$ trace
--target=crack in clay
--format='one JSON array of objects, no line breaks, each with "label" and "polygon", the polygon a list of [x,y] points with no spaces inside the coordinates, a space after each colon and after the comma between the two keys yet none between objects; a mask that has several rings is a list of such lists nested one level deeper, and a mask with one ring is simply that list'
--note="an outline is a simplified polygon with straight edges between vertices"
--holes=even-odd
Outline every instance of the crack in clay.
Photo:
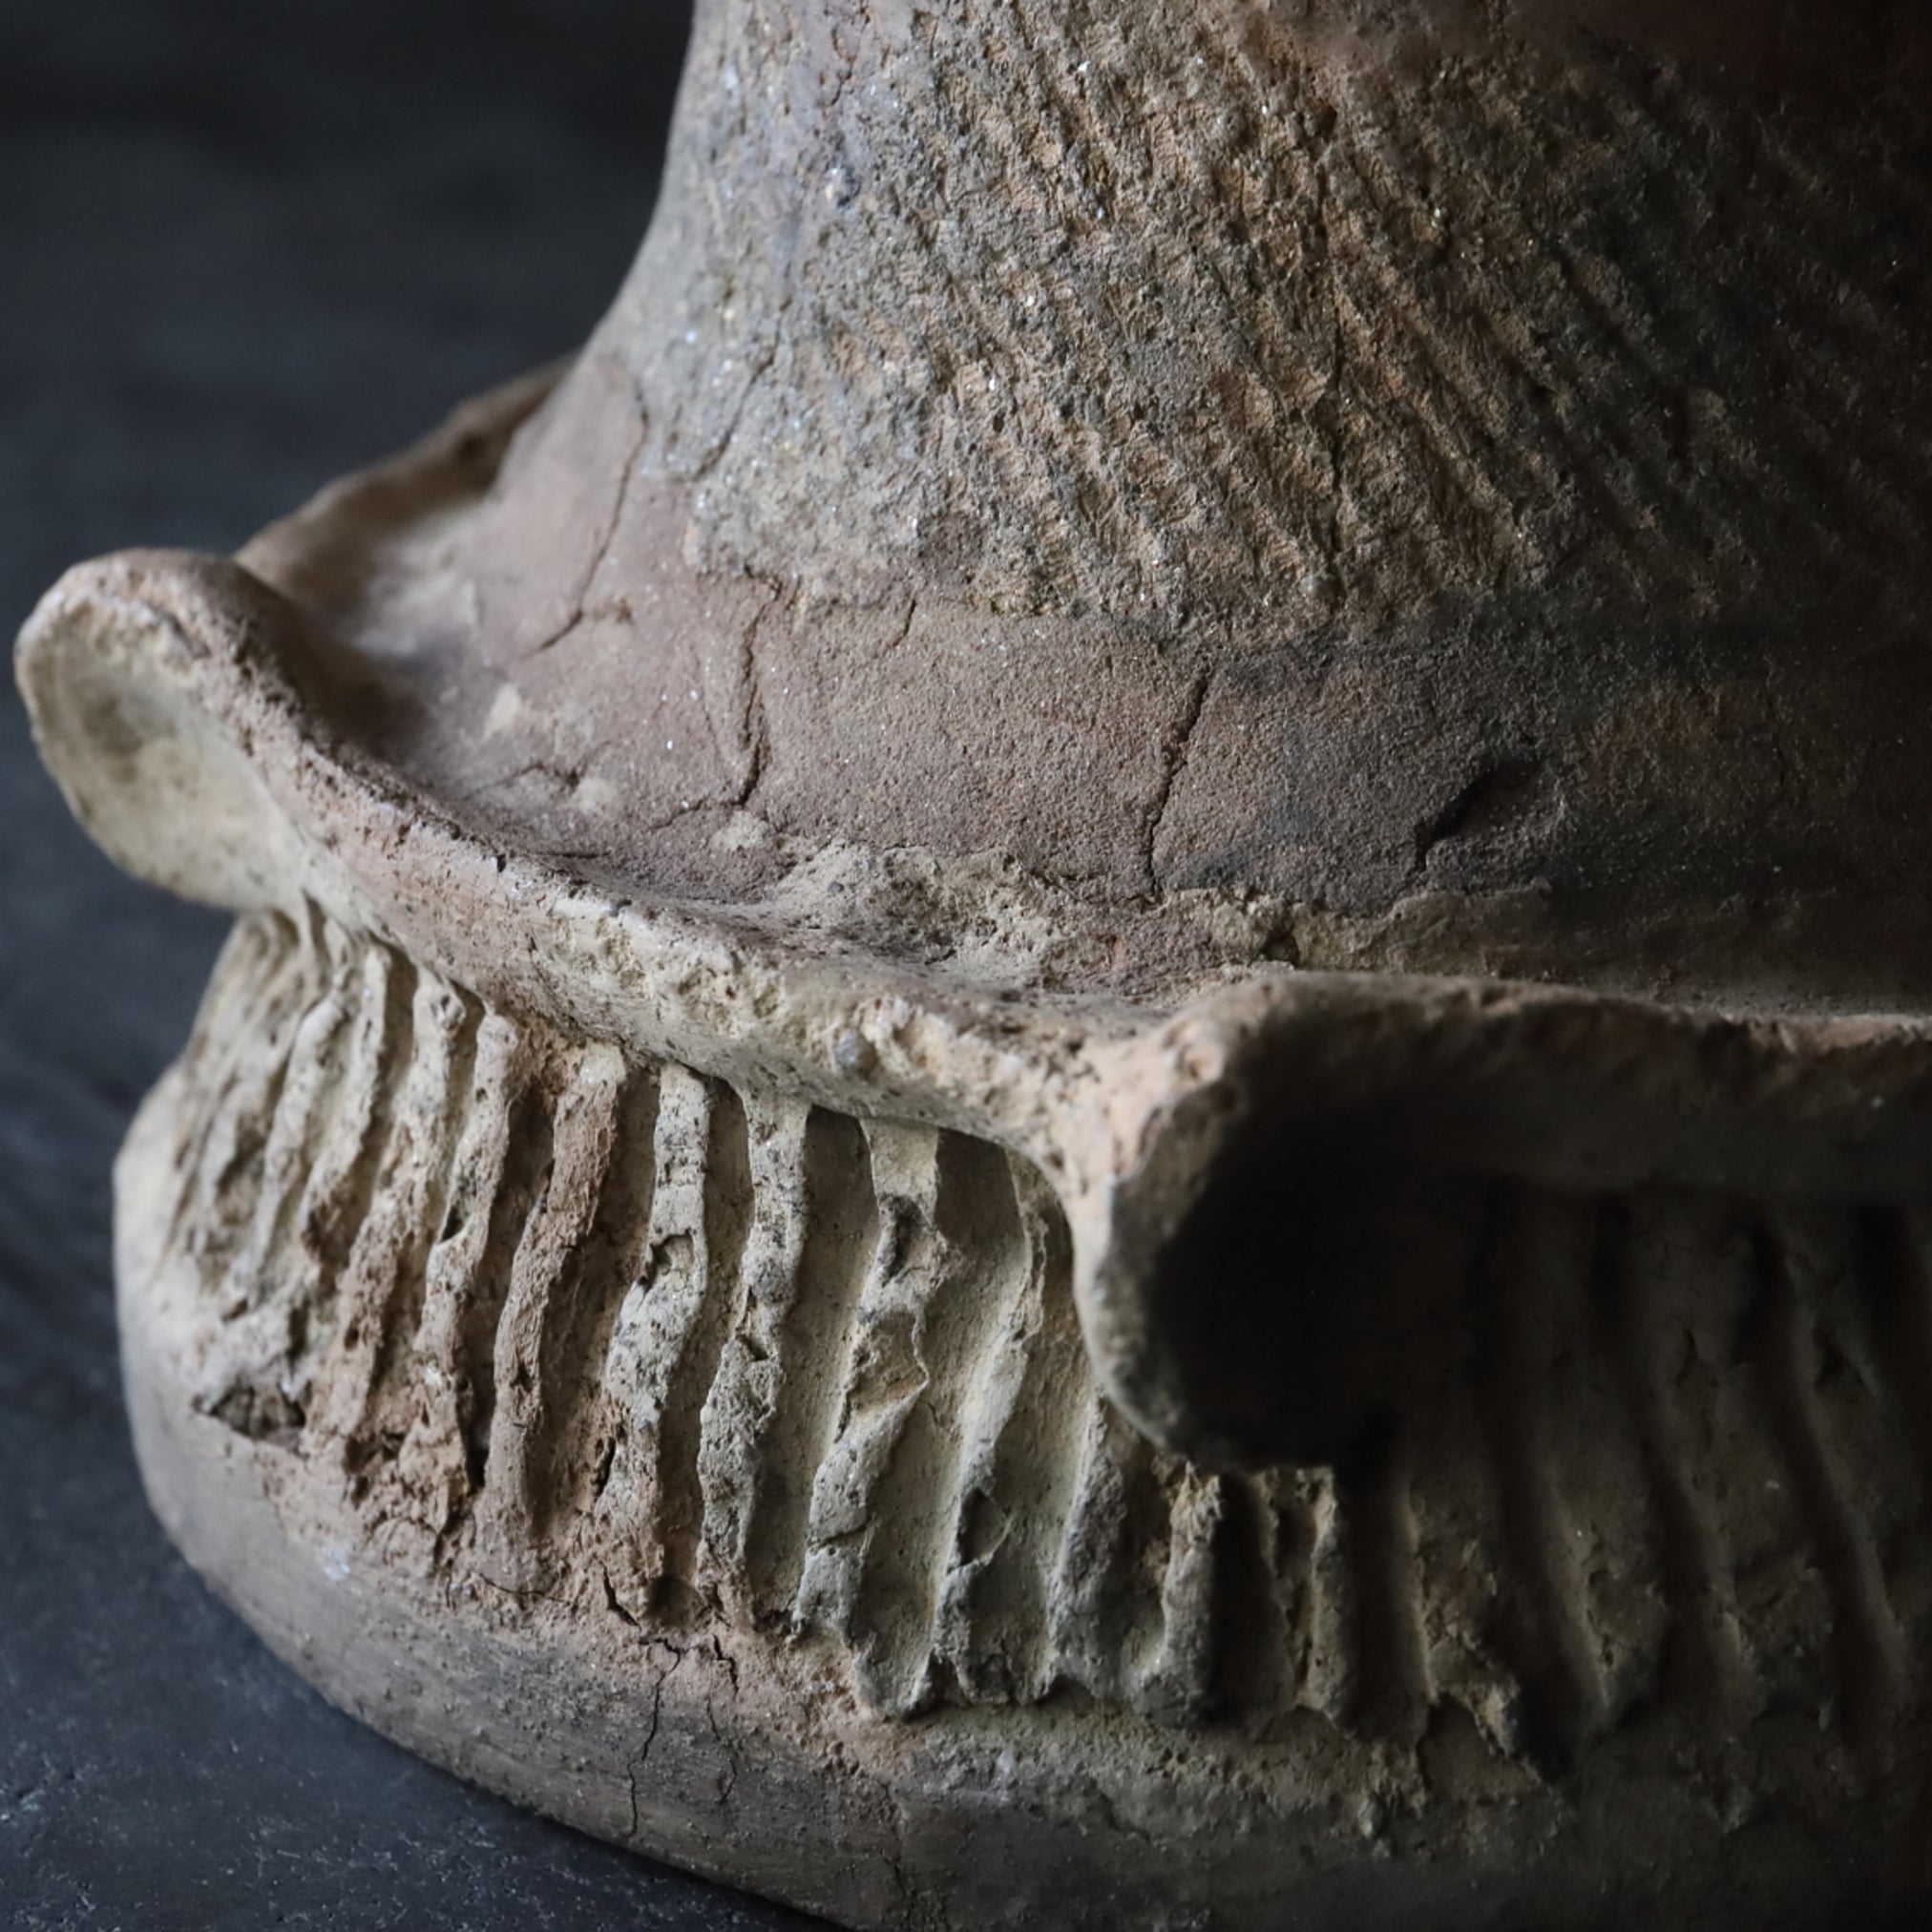
[{"label": "crack in clay", "polygon": [[[727,1809],[740,1776],[740,1757],[729,1732],[719,1724],[713,1700],[706,1698],[704,1708],[706,1722],[714,1743],[725,1761],[726,1771],[718,1780],[718,1803],[721,1809]],[[734,1695],[736,1688],[734,1675]]]},{"label": "crack in clay", "polygon": [[1147,896],[1160,898],[1164,892],[1157,870],[1156,857],[1160,836],[1179,778],[1186,764],[1192,741],[1202,719],[1214,674],[1210,669],[1197,673],[1172,747],[1166,758],[1165,767],[1150,807],[1144,840],[1143,867]]},{"label": "crack in clay", "polygon": [[616,540],[634,480],[640,469],[648,431],[649,419],[640,394],[633,384],[632,396],[639,422],[621,469],[609,514],[599,534],[592,558],[581,575],[572,598],[568,616],[562,625],[529,649],[528,658],[541,657],[573,634],[585,620],[587,599]]},{"label": "crack in clay", "polygon": [[[861,1923],[939,1932],[1026,1916],[1159,1932],[1425,1916],[1589,1918],[1615,1893],[1713,1926],[1876,1883],[1880,1850],[1927,1817],[1925,1626],[1932,1617],[1922,1256],[1848,1240],[1844,1210],[1921,1199],[1926,929],[1895,914],[1932,850],[1909,731],[1926,590],[1924,116],[1888,31],[1842,114],[1793,58],[1762,112],[1705,60],[1593,37],[1627,0],[1429,0],[1387,47],[1367,0],[1282,8],[861,0],[842,10],[717,0],[700,10],[662,218],[565,399],[518,448],[443,435],[223,560],[123,558],[68,580],[20,660],[48,757],[111,851],[223,905],[322,894],[341,926],[298,968],[312,1008],[278,1018],[224,967],[192,1054],[143,1109],[119,1172],[120,1318],[147,1486],[190,1557],[326,1691],[443,1759],[591,1828],[629,1839]],[[244,1339],[268,1406],[200,1403],[200,1381]],[[1847,1310],[1864,1293],[1914,1339],[1894,1364]]]},{"label": "crack in clay", "polygon": [[514,768],[497,781],[498,786],[508,787],[532,776],[543,777],[566,792],[575,792],[583,781],[585,763],[558,764],[544,758],[535,758]]},{"label": "crack in clay", "polygon": [[887,648],[887,655],[896,653],[908,640],[919,607],[920,599],[916,592],[908,600],[905,618],[896,635]]},{"label": "crack in clay", "polygon": [[1490,830],[1517,813],[1531,794],[1544,768],[1543,759],[1532,750],[1490,759],[1436,811],[1417,825],[1414,835],[1415,851],[1407,883],[1410,890],[1422,883],[1429,860],[1438,846],[1465,835]]},{"label": "crack in clay", "polygon": [[[1428,1732],[1429,1706],[1510,1712],[1540,1693],[1524,1669],[1562,1663],[1566,1649],[1609,1643],[1604,1681],[1628,1673],[1629,1643],[1616,1625],[1579,1627],[1556,1650],[1502,1657],[1486,1640],[1458,1665],[1441,1622],[1464,1600],[1444,1594],[1439,1565],[1455,1561],[1466,1525],[1512,1512],[1522,1527],[1480,1559],[1479,1590],[1567,1618],[1575,1606],[1550,1595],[1574,1578],[1543,1574],[1571,1519],[1555,1520],[1571,1490],[1555,1465],[1544,1475],[1518,1465],[1538,1445],[1552,1456],[1555,1400],[1519,1427],[1504,1418],[1505,1454],[1483,1459],[1480,1495],[1462,1489],[1470,1468],[1424,1454],[1357,1462],[1336,1485],[1340,1517],[1325,1558],[1312,1522],[1285,1543],[1267,1538],[1238,1556],[1202,1482],[1155,1458],[1124,1429],[1083,1435],[1057,1418],[1093,1412],[1101,1398],[1088,1378],[1064,1274],[1035,1283],[1025,1254],[996,1259],[1027,1231],[1016,1223],[1012,1165],[964,1140],[945,1140],[934,1129],[861,1127],[849,1116],[761,1104],[749,1177],[698,1174],[678,1224],[766,1225],[756,1265],[721,1237],[692,1280],[693,1295],[758,1312],[733,1381],[708,1341],[681,1370],[682,1465],[695,1453],[703,1538],[667,1566],[703,1598],[679,1596],[666,1609],[612,1604],[613,1593],[664,1572],[655,1556],[635,1575],[636,1556],[648,1544],[670,1548],[697,1506],[690,1490],[667,1511],[620,1462],[608,1486],[621,1502],[629,1485],[636,1501],[615,1519],[602,1507],[574,1515],[568,1501],[582,1494],[598,1444],[590,1431],[559,1424],[547,1459],[566,1534],[543,1546],[551,1575],[581,1577],[584,1587],[535,1587],[483,1573],[473,1550],[444,1544],[453,1604],[481,1598],[487,1619],[551,1628],[569,1620],[595,1628],[632,1687],[634,1733],[617,1739],[606,1761],[612,1829],[621,1830],[623,1779],[631,1795],[635,1843],[674,1816],[769,1788],[748,1720],[723,1687],[732,1669],[718,1636],[735,1618],[738,1642],[764,1645],[777,1628],[773,1611],[799,1601],[792,1583],[804,1549],[838,1584],[839,1551],[866,1544],[882,1558],[799,1633],[824,1645],[808,1665],[814,1695],[829,1686],[876,1721],[880,1695],[915,1702],[929,1656],[944,1694],[933,1716],[997,1705],[1018,1721],[1031,1705],[1047,1720],[1054,1687],[1086,1696],[1109,1727],[1152,1717],[1164,1727],[1195,1722],[1221,1690],[1236,1721],[1309,1719],[1334,1748],[1393,1763]],[[1648,1337],[1675,1334],[1730,1222],[1658,1200],[1648,1254],[1637,1260],[1594,1208],[1564,1255],[1560,1281],[1541,1243],[1502,1250],[1508,1278],[1491,1282],[1502,1398],[1549,1374],[1552,1349],[1575,1348],[1596,1377],[1628,1384],[1619,1408],[1634,1438],[1648,1438],[1653,1481],[1669,1491],[1629,1535],[1643,1556],[1636,1585],[1671,1601],[1659,1642],[1695,1645],[1707,1616],[1775,1630],[1810,1562],[1834,1569],[1843,1616],[1883,1606],[1871,1564],[1874,1529],[1845,1514],[1857,1494],[1848,1486],[1837,1410],[1816,1413],[1812,1343],[1793,1328],[1792,1289],[1773,1283],[1773,1352],[1732,1366],[1727,1347],[1710,1355],[1703,1380],[1660,1358]],[[641,1113],[620,1135],[574,1126],[569,1084],[585,1066],[585,1048],[537,1030],[513,1039],[507,1021],[480,1020],[478,1108],[430,1119],[424,1159],[455,1138],[476,1178],[464,1186],[462,1220],[427,1194],[421,1216],[457,1244],[468,1225],[487,1229],[489,1250],[451,1254],[452,1278],[482,1305],[461,1324],[474,1334],[475,1411],[453,1401],[439,1428],[472,1432],[495,1380],[513,1378],[514,1353],[481,1348],[482,1334],[519,1319],[503,1301],[503,1263],[536,1246],[528,1229],[547,1215],[561,1231],[589,1212],[610,1238],[543,1267],[544,1293],[607,1307],[639,1276],[631,1232],[640,1199],[611,1194],[608,1171],[645,1160]],[[1736,1410],[1774,1453],[1783,1439],[1809,1476],[1815,1507],[1793,1526],[1789,1585],[1775,1597],[1742,1603],[1720,1578],[1726,1553],[1753,1533],[1762,1487],[1733,1494],[1712,1480],[1693,1418]],[[1893,1687],[1918,1694],[1912,1663],[1888,1628],[1884,1675],[1859,1631],[1838,1645],[1817,1690],[1819,1722],[1849,1696],[1870,1716]],[[1306,1660],[1277,1672],[1259,1651],[1282,1640],[1258,1624],[1245,1636],[1213,1606],[1229,1599],[1312,1590]],[[341,1546],[375,1575],[394,1546],[389,1531],[409,1517],[394,1494],[366,1496],[326,1458],[309,1460],[316,1480],[339,1484],[353,1526]],[[246,992],[264,974],[239,949],[231,959],[232,994],[196,1064],[214,1111],[249,1103],[222,1074],[221,1033],[250,1021]],[[370,1320],[387,1329],[400,1321],[398,1373],[406,1360],[461,1378],[457,1357],[437,1340],[458,1314],[445,1310],[433,1331],[412,1342],[408,1310],[394,1296],[370,1302]],[[904,1200],[975,1265],[921,1284],[922,1255],[910,1220],[882,1230],[877,1203]],[[1593,1319],[1575,1334],[1516,1328],[1544,1293],[1593,1298]],[[1887,1283],[1908,1260],[1863,1248],[1802,1250],[1806,1297],[1854,1251]],[[634,1395],[640,1366],[666,1358],[657,1347],[627,1355],[589,1347],[611,1396]],[[1146,1816],[1130,1790],[1106,1786],[1121,1810],[1091,1813],[1095,1833],[1132,1846]],[[956,1557],[991,1559],[977,1602],[935,1582]],[[975,1498],[991,1486],[999,1510],[1024,1509],[1032,1522],[1018,1532],[974,1527]],[[403,1094],[421,1086],[415,1057],[440,1051],[432,1032],[411,1036],[410,1064],[384,1068],[381,1085]],[[304,956],[311,998],[348,964],[346,937],[329,939],[326,958]],[[232,1215],[259,1213],[262,1154],[248,1155],[237,1178]],[[653,1113],[656,1154],[690,1149],[693,1123]],[[707,1680],[680,1700],[673,1659],[700,1652]],[[912,1923],[937,1923],[922,1848],[911,1870],[921,1892]],[[358,1144],[365,1108],[332,1106],[330,1130]],[[657,1638],[662,1614],[702,1617],[683,1646]],[[669,1722],[679,1752],[656,1787],[644,1780]],[[1690,1274],[1657,1303],[1666,1252],[1683,1251]],[[183,1142],[225,1147],[233,1136],[190,1117]],[[420,1463],[438,1506],[451,1472],[446,1455]],[[746,1690],[760,1696],[762,1652],[742,1656]],[[225,1263],[210,1275],[204,1307],[217,1321]],[[808,1241],[838,1232],[838,1256],[808,1253]],[[1722,1681],[1712,1703],[1737,1710],[1722,1687],[1739,1672],[1690,1670]],[[1491,1739],[1504,1762],[1523,1767],[1522,1745]],[[882,1276],[870,1292],[851,1281],[861,1262]],[[318,1164],[334,1172],[349,1151],[318,1149]],[[1917,1324],[1922,1295],[1894,1289]],[[1710,1522],[1674,1524],[1671,1512],[1709,1511]],[[1453,1768],[1436,1801],[1458,1802]],[[957,1442],[939,1440],[938,1417],[952,1419]],[[566,1211],[555,1204],[565,1191],[588,1204]],[[1004,1287],[994,1292],[984,1270],[1001,1267]],[[293,950],[293,930],[262,928]],[[1812,1617],[1828,1648],[1832,1631],[1821,1612]],[[906,1405],[908,1392],[923,1382],[928,1396]]]},{"label": "crack in clay", "polygon": [[620,1598],[612,1583],[607,1566],[599,1565],[599,1574],[606,1608],[622,1623],[633,1629],[640,1628],[639,1618],[625,1606]]},{"label": "crack in clay", "polygon": [[682,1648],[662,1639],[653,1639],[648,1648],[653,1650],[662,1649],[670,1651],[671,1661],[656,1673],[653,1681],[651,1708],[644,1737],[640,1748],[625,1763],[630,1813],[630,1838],[636,1841],[640,1826],[639,1804],[639,1777],[646,1770],[661,1729],[663,1698],[666,1684],[682,1663],[685,1653]]},{"label": "crack in clay", "polygon": [[756,646],[762,627],[783,600],[783,586],[768,583],[769,600],[754,614],[745,629],[742,650],[742,672],[745,687],[740,727],[745,748],[745,774],[736,796],[727,802],[736,809],[746,809],[762,783],[769,751],[768,721],[760,679]]}]

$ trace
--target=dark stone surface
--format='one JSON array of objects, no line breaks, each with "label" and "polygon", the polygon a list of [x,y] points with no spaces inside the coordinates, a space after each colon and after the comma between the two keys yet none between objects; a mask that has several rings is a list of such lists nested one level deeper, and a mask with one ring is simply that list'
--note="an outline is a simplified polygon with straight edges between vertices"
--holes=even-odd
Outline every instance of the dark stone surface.
[{"label": "dark stone surface", "polygon": [[[649,203],[685,8],[626,0],[343,0],[312,9],[164,0],[0,0],[0,610],[9,632],[67,562],[132,542],[229,548],[327,479],[412,437],[459,397],[568,348],[592,324],[623,272]],[[183,1038],[224,922],[122,879],[85,843],[36,764],[10,681],[0,703],[0,1923],[15,1928],[466,1927],[749,1928],[799,1923],[524,1816],[418,1763],[330,1710],[265,1653],[174,1555],[142,1502],[119,1398],[109,1276],[109,1163],[132,1107]]]}]

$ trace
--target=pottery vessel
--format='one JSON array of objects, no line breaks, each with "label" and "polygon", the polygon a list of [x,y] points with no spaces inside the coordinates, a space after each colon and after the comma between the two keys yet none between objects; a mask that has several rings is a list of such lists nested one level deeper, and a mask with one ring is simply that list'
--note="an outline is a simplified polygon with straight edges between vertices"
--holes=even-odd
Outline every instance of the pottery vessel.
[{"label": "pottery vessel", "polygon": [[704,0],[659,208],[632,278],[578,359],[477,401],[414,451],[335,487],[232,559],[131,553],[71,573],[28,624],[18,662],[44,752],[84,825],[134,872],[239,914],[191,1042],[139,1114],[117,1169],[117,1274],[130,1404],[154,1504],[193,1563],[326,1693],[418,1751],[584,1828],[864,1928],[1800,1924],[1923,1908],[1932,1880],[1932,32],[1909,6],[1042,1]]}]

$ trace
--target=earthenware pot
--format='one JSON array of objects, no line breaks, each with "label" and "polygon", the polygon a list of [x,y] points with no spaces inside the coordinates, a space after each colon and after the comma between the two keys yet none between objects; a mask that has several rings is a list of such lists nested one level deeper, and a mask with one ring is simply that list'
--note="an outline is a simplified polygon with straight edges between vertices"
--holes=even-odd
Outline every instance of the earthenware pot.
[{"label": "earthenware pot", "polygon": [[132,870],[240,914],[193,1040],[136,1120],[118,1171],[118,1270],[130,1399],[150,1493],[182,1548],[298,1670],[412,1748],[588,1829],[863,1926],[1780,1923],[1922,1903],[1927,1880],[1932,1096],[1932,771],[1920,742],[1932,663],[1932,92],[1920,9],[1547,3],[701,4],[662,200],[630,283],[576,363],[508,388],[222,559],[136,553],[74,572],[28,625],[19,664],[45,753],[85,825]]}]

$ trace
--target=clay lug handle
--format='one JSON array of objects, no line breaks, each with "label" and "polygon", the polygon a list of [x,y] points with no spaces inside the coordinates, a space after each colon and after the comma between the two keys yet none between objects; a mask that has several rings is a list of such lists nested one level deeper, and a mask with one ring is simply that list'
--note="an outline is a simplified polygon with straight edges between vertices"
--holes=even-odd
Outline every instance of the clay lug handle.
[{"label": "clay lug handle", "polygon": [[238,564],[187,552],[126,552],[74,568],[44,598],[20,634],[15,668],[41,754],[79,822],[116,863],[156,885],[196,900],[236,910],[283,906],[304,871],[293,830],[265,787],[251,749],[250,714],[291,703],[285,661],[290,638],[304,626],[296,609]]},{"label": "clay lug handle", "polygon": [[1518,1183],[1592,1197],[1654,1186],[1715,1189],[1748,1198],[1913,1203],[1932,1190],[1932,1030],[1895,1018],[1750,1021],[1498,982],[1304,975],[1217,993],[1130,1044],[1095,1052],[1099,1090],[1069,1137],[1067,1208],[1076,1240],[1076,1288],[1090,1354],[1102,1384],[1141,1429],[1162,1445],[1221,1468],[1342,1461],[1395,1421],[1415,1378],[1434,1374],[1472,1235],[1498,1183]]}]

